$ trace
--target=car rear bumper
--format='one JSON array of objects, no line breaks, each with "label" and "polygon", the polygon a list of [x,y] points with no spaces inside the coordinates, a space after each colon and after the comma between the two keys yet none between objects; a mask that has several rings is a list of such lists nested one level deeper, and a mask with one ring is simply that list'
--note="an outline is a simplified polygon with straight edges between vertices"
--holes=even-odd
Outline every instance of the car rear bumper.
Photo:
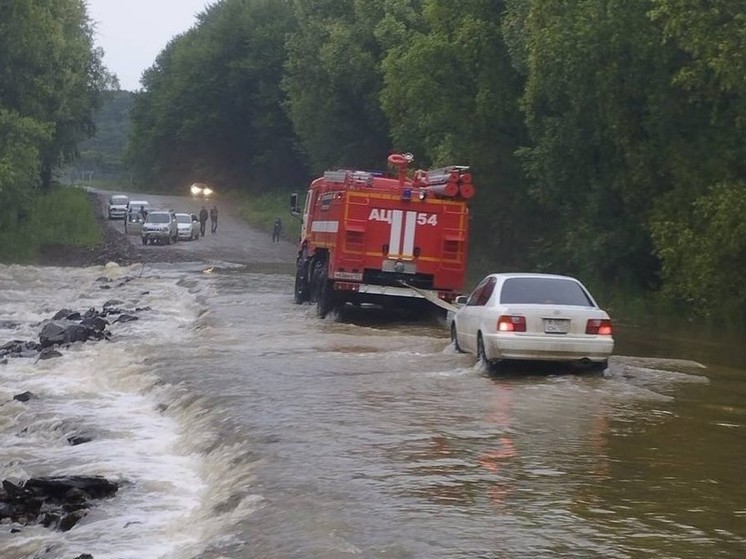
[{"label": "car rear bumper", "polygon": [[126,210],[124,209],[119,209],[113,208],[108,210],[109,218],[112,219],[123,219],[126,215]]},{"label": "car rear bumper", "polygon": [[605,336],[572,337],[558,336],[539,336],[519,334],[494,334],[484,336],[485,352],[488,359],[542,360],[553,361],[574,361],[586,359],[595,362],[601,362],[607,360],[613,351],[614,343],[612,338]]}]

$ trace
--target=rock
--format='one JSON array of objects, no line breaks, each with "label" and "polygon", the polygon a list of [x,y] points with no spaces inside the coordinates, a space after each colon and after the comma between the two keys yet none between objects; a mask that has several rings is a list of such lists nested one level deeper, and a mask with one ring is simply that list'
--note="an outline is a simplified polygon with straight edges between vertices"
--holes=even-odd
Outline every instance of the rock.
[{"label": "rock", "polygon": [[66,494],[73,488],[79,489],[85,492],[90,498],[103,498],[112,496],[117,492],[118,488],[117,484],[99,476],[58,476],[60,477],[32,478],[25,483],[24,488],[30,491],[37,496],[58,500],[63,499]]},{"label": "rock", "polygon": [[98,332],[103,332],[110,323],[105,319],[100,316],[96,316],[94,317],[88,317],[83,319],[80,323],[82,325],[90,328]]},{"label": "rock", "polygon": [[0,320],[0,329],[16,329],[20,327],[20,323],[14,321],[8,320]]},{"label": "rock", "polygon": [[47,347],[58,344],[65,344],[80,341],[87,341],[91,334],[93,329],[77,323],[62,321],[55,321],[45,324],[39,336],[41,347]]},{"label": "rock", "polygon": [[67,477],[32,478],[22,486],[4,479],[0,493],[0,522],[8,520],[21,524],[39,523],[46,527],[67,531],[76,525],[85,515],[89,499],[111,497],[118,489],[118,485],[98,476],[71,476]]},{"label": "rock", "polygon": [[52,318],[52,320],[59,320],[66,319],[75,312],[69,309],[60,309]]},{"label": "rock", "polygon": [[91,436],[77,435],[76,436],[68,437],[67,441],[71,446],[75,446],[86,443],[90,442],[93,440]]},{"label": "rock", "polygon": [[25,392],[13,396],[13,400],[15,400],[21,402],[27,402],[32,399],[36,398],[36,397],[33,393],[29,391],[25,391]]},{"label": "rock", "polygon": [[94,559],[92,555],[85,553],[83,554],[81,554],[74,559]]},{"label": "rock", "polygon": [[9,355],[14,357],[23,355],[26,356],[29,354],[38,352],[41,348],[40,344],[30,341],[12,340],[14,341],[8,342],[0,347],[0,356]]},{"label": "rock", "polygon": [[122,323],[134,321],[139,320],[139,318],[133,315],[127,314],[128,313],[123,313],[118,316],[118,318],[113,322],[116,323]]},{"label": "rock", "polygon": [[53,358],[62,357],[62,353],[61,353],[52,347],[48,347],[41,350],[39,354],[38,359],[43,360],[51,359]]},{"label": "rock", "polygon": [[121,305],[125,302],[117,299],[110,299],[103,304],[103,309],[106,310],[111,309],[109,308],[119,306]]}]

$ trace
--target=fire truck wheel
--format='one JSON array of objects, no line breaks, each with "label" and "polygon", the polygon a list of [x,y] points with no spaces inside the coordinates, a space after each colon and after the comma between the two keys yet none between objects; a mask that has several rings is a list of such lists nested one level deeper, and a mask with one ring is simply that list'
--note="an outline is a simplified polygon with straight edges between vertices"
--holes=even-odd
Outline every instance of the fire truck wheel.
[{"label": "fire truck wheel", "polygon": [[456,327],[455,322],[453,322],[451,326],[451,341],[453,342],[455,350],[459,353],[464,353],[463,349],[460,346],[458,342]]},{"label": "fire truck wheel", "polygon": [[309,301],[310,297],[310,288],[308,280],[308,263],[299,264],[297,268],[295,280],[295,285],[294,302],[297,304],[301,304]]},{"label": "fire truck wheel", "polygon": [[320,288],[317,300],[317,314],[319,318],[325,318],[334,308],[333,296],[331,286],[328,280],[324,279],[324,281]]}]

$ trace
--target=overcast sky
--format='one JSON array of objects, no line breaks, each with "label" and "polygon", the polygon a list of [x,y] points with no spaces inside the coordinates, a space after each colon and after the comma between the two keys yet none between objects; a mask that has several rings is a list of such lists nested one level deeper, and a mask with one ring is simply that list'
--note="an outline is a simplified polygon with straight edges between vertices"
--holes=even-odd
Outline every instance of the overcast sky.
[{"label": "overcast sky", "polygon": [[215,2],[215,0],[87,0],[89,17],[95,24],[97,46],[104,48],[104,63],[109,71],[117,75],[122,89],[133,91],[141,88],[140,79],[142,72],[154,63],[156,57],[172,37],[187,30],[196,23],[196,15],[203,11],[206,6]]}]

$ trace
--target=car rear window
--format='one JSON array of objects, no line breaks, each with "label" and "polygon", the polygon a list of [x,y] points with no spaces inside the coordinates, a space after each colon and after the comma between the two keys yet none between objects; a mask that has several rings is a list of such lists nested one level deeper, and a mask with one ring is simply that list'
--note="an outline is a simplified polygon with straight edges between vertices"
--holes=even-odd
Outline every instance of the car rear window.
[{"label": "car rear window", "polygon": [[176,217],[178,223],[187,223],[187,224],[192,222],[191,216],[190,215],[182,214],[177,214]]},{"label": "car rear window", "polygon": [[125,205],[129,202],[129,198],[125,196],[113,196],[109,199],[111,204]]},{"label": "car rear window", "polygon": [[170,215],[165,213],[150,213],[148,216],[147,221],[153,223],[168,223],[170,220]]},{"label": "car rear window", "polygon": [[569,279],[553,278],[508,278],[503,284],[500,297],[501,304],[548,304],[578,306],[595,306],[578,283]]}]

